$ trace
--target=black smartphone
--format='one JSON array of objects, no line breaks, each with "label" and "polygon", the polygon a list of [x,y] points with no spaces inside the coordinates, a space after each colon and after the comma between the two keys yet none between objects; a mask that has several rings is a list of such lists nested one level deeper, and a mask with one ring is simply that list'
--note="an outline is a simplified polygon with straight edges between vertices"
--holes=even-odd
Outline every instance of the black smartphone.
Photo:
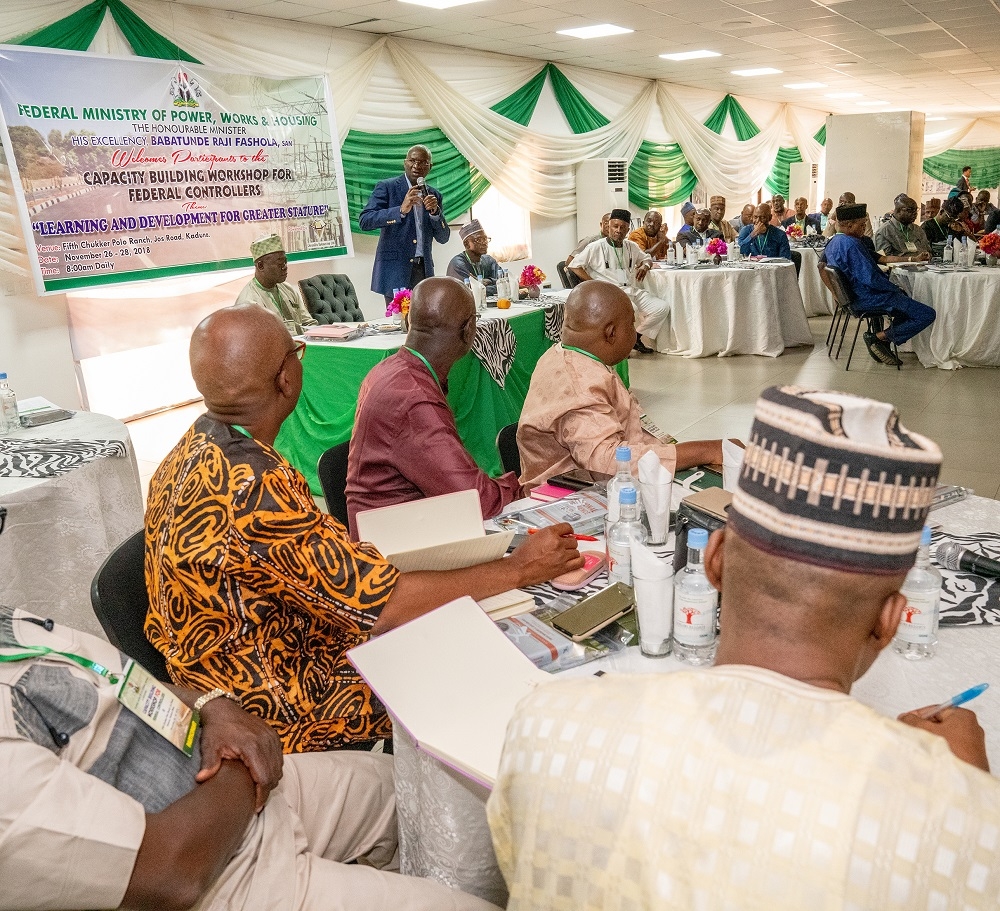
[{"label": "black smartphone", "polygon": [[61,409],[55,409],[25,415],[20,418],[21,425],[28,428],[35,427],[70,419],[74,416],[75,412]]},{"label": "black smartphone", "polygon": [[585,640],[595,633],[632,610],[635,605],[635,596],[632,588],[618,582],[599,592],[584,599],[552,618],[551,623],[554,628],[578,642]]},{"label": "black smartphone", "polygon": [[575,469],[549,478],[548,483],[570,490],[579,490],[596,485],[606,485],[613,475],[582,469]]}]

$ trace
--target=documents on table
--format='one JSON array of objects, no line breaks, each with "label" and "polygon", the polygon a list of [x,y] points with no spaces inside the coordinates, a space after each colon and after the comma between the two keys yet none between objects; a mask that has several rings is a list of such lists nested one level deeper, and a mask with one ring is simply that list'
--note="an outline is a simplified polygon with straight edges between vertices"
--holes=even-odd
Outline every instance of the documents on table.
[{"label": "documents on table", "polygon": [[464,596],[349,651],[348,658],[397,722],[408,732],[420,748],[470,778],[491,788],[496,780],[507,725],[519,700],[553,677],[533,665],[471,598]]},{"label": "documents on table", "polygon": [[430,498],[426,498],[358,513],[356,519],[359,539],[374,544],[390,563],[403,572],[423,570],[445,571],[464,568],[499,559],[506,553],[514,533],[509,531],[487,536],[484,529],[479,495],[474,489]]}]

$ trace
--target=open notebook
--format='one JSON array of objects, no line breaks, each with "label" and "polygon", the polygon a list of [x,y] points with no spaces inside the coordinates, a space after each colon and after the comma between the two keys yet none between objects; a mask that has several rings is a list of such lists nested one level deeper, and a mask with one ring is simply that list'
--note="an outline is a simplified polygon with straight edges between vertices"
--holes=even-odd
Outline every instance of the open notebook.
[{"label": "open notebook", "polygon": [[534,666],[472,600],[465,596],[349,651],[347,656],[377,696],[421,748],[454,769],[490,788],[495,784],[506,728],[518,702],[536,687],[554,678]]}]

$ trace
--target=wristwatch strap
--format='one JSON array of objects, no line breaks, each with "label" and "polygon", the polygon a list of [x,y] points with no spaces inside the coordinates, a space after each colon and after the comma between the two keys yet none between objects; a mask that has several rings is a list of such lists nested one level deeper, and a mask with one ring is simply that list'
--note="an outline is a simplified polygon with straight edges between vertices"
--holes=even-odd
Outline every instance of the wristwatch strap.
[{"label": "wristwatch strap", "polygon": [[199,697],[194,704],[193,711],[196,715],[200,713],[206,704],[215,699],[220,697],[224,697],[234,701],[239,705],[241,700],[233,693],[220,688],[215,688]]}]

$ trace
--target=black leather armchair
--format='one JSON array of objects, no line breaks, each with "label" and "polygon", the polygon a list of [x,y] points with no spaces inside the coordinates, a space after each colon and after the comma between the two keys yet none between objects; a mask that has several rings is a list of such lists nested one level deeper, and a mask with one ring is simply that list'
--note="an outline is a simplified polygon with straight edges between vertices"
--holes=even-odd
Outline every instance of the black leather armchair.
[{"label": "black leather armchair", "polygon": [[299,281],[299,286],[308,311],[321,325],[325,324],[364,321],[364,316],[360,307],[354,286],[350,278],[343,274],[320,274]]}]

